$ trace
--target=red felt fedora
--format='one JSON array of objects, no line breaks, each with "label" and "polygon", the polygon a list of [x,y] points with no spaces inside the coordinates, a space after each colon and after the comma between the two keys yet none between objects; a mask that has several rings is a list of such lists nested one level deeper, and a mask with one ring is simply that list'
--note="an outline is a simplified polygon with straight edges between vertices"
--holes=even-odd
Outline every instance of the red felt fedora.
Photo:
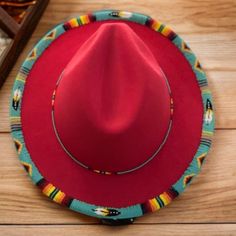
[{"label": "red felt fedora", "polygon": [[57,26],[46,34],[32,50],[24,62],[17,76],[13,89],[11,107],[11,125],[13,138],[22,163],[36,185],[42,189],[43,193],[55,201],[67,206],[71,209],[92,216],[116,220],[137,217],[149,212],[156,211],[169,203],[181,193],[199,171],[211,144],[211,138],[214,128],[214,121],[211,94],[208,88],[205,74],[198,60],[184,41],[168,27],[142,14],[120,11],[107,10],[84,15]]}]

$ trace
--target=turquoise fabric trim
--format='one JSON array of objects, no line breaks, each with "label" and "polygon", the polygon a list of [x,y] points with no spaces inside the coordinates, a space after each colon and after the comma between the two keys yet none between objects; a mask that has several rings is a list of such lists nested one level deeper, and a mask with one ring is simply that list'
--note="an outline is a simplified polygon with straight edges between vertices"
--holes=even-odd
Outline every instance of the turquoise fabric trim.
[{"label": "turquoise fabric trim", "polygon": [[[72,204],[70,205],[70,209],[84,214],[99,218],[110,218],[112,217],[101,215],[96,214],[94,210],[99,208],[104,209],[110,209],[107,207],[101,207],[94,205],[89,204],[78,200],[73,200]],[[113,208],[113,209],[121,213],[116,217],[117,216],[113,216],[112,219],[124,219],[129,218],[138,217],[143,215],[141,208],[139,204],[137,204],[132,206],[124,208]]]},{"label": "turquoise fabric trim", "polygon": [[[98,11],[93,13],[96,15],[96,21],[111,20],[120,20],[122,18],[124,20],[126,20],[138,23],[144,25],[147,19],[147,16],[143,15],[143,14],[127,12],[126,11],[107,10],[103,11]],[[121,16],[122,16],[122,12],[124,16],[126,13],[129,16],[117,17],[119,16],[115,16],[115,13],[120,13]]]},{"label": "turquoise fabric trim", "polygon": [[[110,10],[103,11],[97,11],[92,14],[96,21],[102,21],[112,19],[126,20],[146,25],[149,20],[151,25],[147,26],[167,37],[166,32],[171,32],[174,34],[173,38],[169,38],[180,50],[192,67],[202,92],[202,99],[204,110],[202,137],[199,147],[192,161],[180,179],[172,186],[171,191],[177,195],[183,192],[187,186],[191,183],[192,179],[200,172],[201,166],[209,150],[214,129],[215,124],[214,115],[212,108],[212,99],[210,91],[207,88],[207,81],[205,73],[198,62],[196,57],[191,50],[183,40],[166,26],[154,20],[147,16],[141,14],[122,11]],[[11,104],[14,99],[14,94],[17,90],[21,95],[16,110],[10,103],[10,114],[12,134],[16,147],[21,162],[27,170],[34,184],[37,184],[43,177],[33,162],[26,148],[21,128],[20,114],[21,106],[21,99],[23,94],[25,82],[28,74],[34,64],[46,48],[57,38],[66,31],[63,24],[59,24],[53,29],[48,32],[36,45],[29,54],[23,63],[14,83],[11,98]],[[147,202],[123,208],[109,208],[105,206],[96,206],[74,199],[73,199],[68,207],[72,210],[95,217],[102,218],[122,219],[142,216],[146,211],[143,210],[143,205],[148,204],[154,204],[156,210],[170,203],[166,195],[171,194],[167,191],[153,199],[146,200]],[[90,15],[75,18],[79,25],[90,23],[89,17]],[[48,196],[55,201],[54,196]],[[72,24],[71,27],[77,27]]]}]

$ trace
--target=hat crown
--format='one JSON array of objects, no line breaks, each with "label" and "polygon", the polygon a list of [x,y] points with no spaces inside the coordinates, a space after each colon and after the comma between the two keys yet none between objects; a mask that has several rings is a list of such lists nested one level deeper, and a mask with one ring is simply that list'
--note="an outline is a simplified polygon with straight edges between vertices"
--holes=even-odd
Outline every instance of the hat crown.
[{"label": "hat crown", "polygon": [[[55,117],[55,126],[61,141],[68,152],[80,162],[92,169],[115,172],[128,170],[139,166],[152,156],[161,144],[167,133],[170,117],[170,96],[165,76],[150,50],[129,26],[125,23],[108,23],[102,25],[78,50],[68,64],[61,76],[56,92],[54,109]],[[126,144],[129,139],[133,140],[127,148]]]}]

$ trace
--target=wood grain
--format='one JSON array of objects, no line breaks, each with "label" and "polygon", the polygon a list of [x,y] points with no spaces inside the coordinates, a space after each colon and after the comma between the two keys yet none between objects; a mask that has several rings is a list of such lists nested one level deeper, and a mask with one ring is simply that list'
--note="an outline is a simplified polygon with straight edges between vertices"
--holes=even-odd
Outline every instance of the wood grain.
[{"label": "wood grain", "polygon": [[[0,186],[0,235],[66,235],[140,235],[236,235],[236,161],[235,157],[236,149],[236,66],[236,0],[197,0],[193,1],[183,0],[161,1],[147,0],[119,0],[115,1],[103,0],[51,0],[49,5],[27,45],[17,61],[6,82],[0,91]],[[136,220],[134,225],[114,228],[98,225],[98,220],[70,211],[52,202],[41,194],[39,190],[33,185],[20,165],[10,137],[8,107],[11,89],[15,77],[20,65],[34,44],[51,28],[56,24],[72,17],[99,9],[116,9],[127,10],[145,13],[170,25],[175,31],[181,35],[197,55],[206,71],[213,94],[216,117],[216,126],[217,130],[215,135],[212,149],[200,174],[193,182],[186,192],[167,207],[153,214],[147,215]]]},{"label": "wood grain", "polygon": [[144,235],[144,231],[146,236],[156,235],[167,236],[179,235],[184,236],[192,236],[196,235],[207,236],[219,236],[232,235],[232,236],[236,234],[236,225],[232,224],[221,224],[187,225],[183,224],[179,225],[173,224],[167,225],[131,225],[127,226],[111,227],[99,225],[91,225],[85,226],[86,225],[67,226],[14,226],[10,227],[4,226],[0,226],[0,236],[14,236],[29,235],[33,236],[50,235],[64,236],[67,235],[73,236],[84,235],[82,236],[91,235],[101,235],[105,236],[110,235],[118,236],[123,235],[132,235],[139,236]]},{"label": "wood grain", "polygon": [[[0,132],[9,132],[9,119],[8,108],[11,89],[18,70],[25,57],[36,42],[51,28],[57,23],[77,15],[97,9],[106,8],[113,8],[124,9],[127,5],[129,10],[144,12],[153,16],[168,24],[185,39],[199,58],[205,69],[208,77],[209,83],[213,93],[216,112],[216,128],[236,128],[236,69],[235,65],[236,61],[236,31],[229,32],[229,26],[225,23],[230,22],[232,29],[236,28],[236,18],[234,18],[232,12],[236,11],[235,1],[216,1],[217,3],[210,1],[195,1],[199,4],[178,0],[173,1],[172,5],[177,7],[168,9],[169,14],[163,14],[167,9],[169,3],[162,1],[158,6],[161,8],[150,7],[152,1],[139,1],[134,3],[134,1],[120,1],[116,4],[113,4],[109,1],[90,1],[91,4],[86,1],[81,1],[71,0],[67,2],[68,7],[70,5],[68,9],[64,7],[63,0],[51,1],[33,35],[22,53],[4,85],[0,91]],[[207,3],[213,8],[209,8],[209,14],[214,23],[209,24],[207,16],[202,16],[202,12]],[[202,19],[206,20],[205,24],[202,24]],[[220,8],[225,10],[217,12]],[[127,2],[124,7],[122,2]],[[183,11],[183,15],[177,15]],[[218,13],[212,18],[215,12]],[[172,15],[177,16],[168,18]],[[203,17],[201,20],[197,17]],[[229,19],[229,21],[224,20],[222,19]]]},{"label": "wood grain", "polygon": [[[236,178],[235,159],[236,147],[233,142],[236,138],[236,130],[219,130],[216,133],[212,149],[200,175],[194,181],[184,194],[167,207],[154,214],[148,215],[137,220],[138,223],[176,223],[180,222],[185,223],[217,223],[229,222],[231,223],[236,222]],[[0,177],[2,181],[0,183],[0,222],[7,224],[19,224],[68,223],[66,224],[77,223],[86,223],[97,222],[97,220],[92,218],[83,216],[79,214],[72,212],[52,202],[47,198],[32,184],[27,175],[19,163],[11,138],[9,134],[0,134],[0,150],[4,150],[0,155],[1,162],[0,171]]]}]

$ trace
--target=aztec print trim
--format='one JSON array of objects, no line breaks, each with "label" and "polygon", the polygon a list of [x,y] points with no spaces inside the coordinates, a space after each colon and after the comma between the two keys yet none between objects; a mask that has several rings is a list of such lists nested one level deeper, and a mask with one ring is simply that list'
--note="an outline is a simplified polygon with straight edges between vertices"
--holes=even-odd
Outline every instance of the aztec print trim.
[{"label": "aztec print trim", "polygon": [[42,191],[43,193],[54,201],[68,207],[70,207],[71,204],[73,200],[74,199],[68,196],[63,192],[61,191],[46,180],[43,178],[36,183],[36,184]]},{"label": "aztec print trim", "polygon": [[157,197],[149,200],[142,204],[141,205],[142,210],[143,214],[150,212],[154,212],[167,205],[179,195],[178,191],[177,191],[172,187],[167,191],[161,194]]},{"label": "aztec print trim", "polygon": [[[187,44],[174,32],[167,26],[143,14],[121,11],[105,10],[107,11],[100,11],[74,18],[65,23],[59,24],[45,35],[36,45],[29,54],[21,67],[14,84],[11,98],[10,111],[11,130],[15,145],[21,162],[31,178],[34,184],[38,186],[44,194],[56,202],[66,206],[72,210],[95,217],[102,218],[121,219],[138,217],[149,212],[154,212],[167,205],[180,194],[181,194],[199,172],[209,150],[214,130],[214,116],[211,93],[208,88],[206,76],[198,60]],[[110,20],[108,19],[115,19],[132,21],[146,26],[168,38],[180,51],[184,56],[191,66],[196,78],[201,91],[204,109],[204,113],[201,140],[198,149],[189,166],[179,180],[169,189],[160,195],[141,204],[138,204],[123,208],[109,208],[105,206],[97,206],[83,202],[77,199],[74,199],[67,195],[47,181],[41,174],[32,160],[26,148],[22,131],[20,115],[22,94],[23,94],[25,82],[30,71],[33,65],[48,46],[57,38],[62,34],[71,29],[77,27],[96,21]]]}]

